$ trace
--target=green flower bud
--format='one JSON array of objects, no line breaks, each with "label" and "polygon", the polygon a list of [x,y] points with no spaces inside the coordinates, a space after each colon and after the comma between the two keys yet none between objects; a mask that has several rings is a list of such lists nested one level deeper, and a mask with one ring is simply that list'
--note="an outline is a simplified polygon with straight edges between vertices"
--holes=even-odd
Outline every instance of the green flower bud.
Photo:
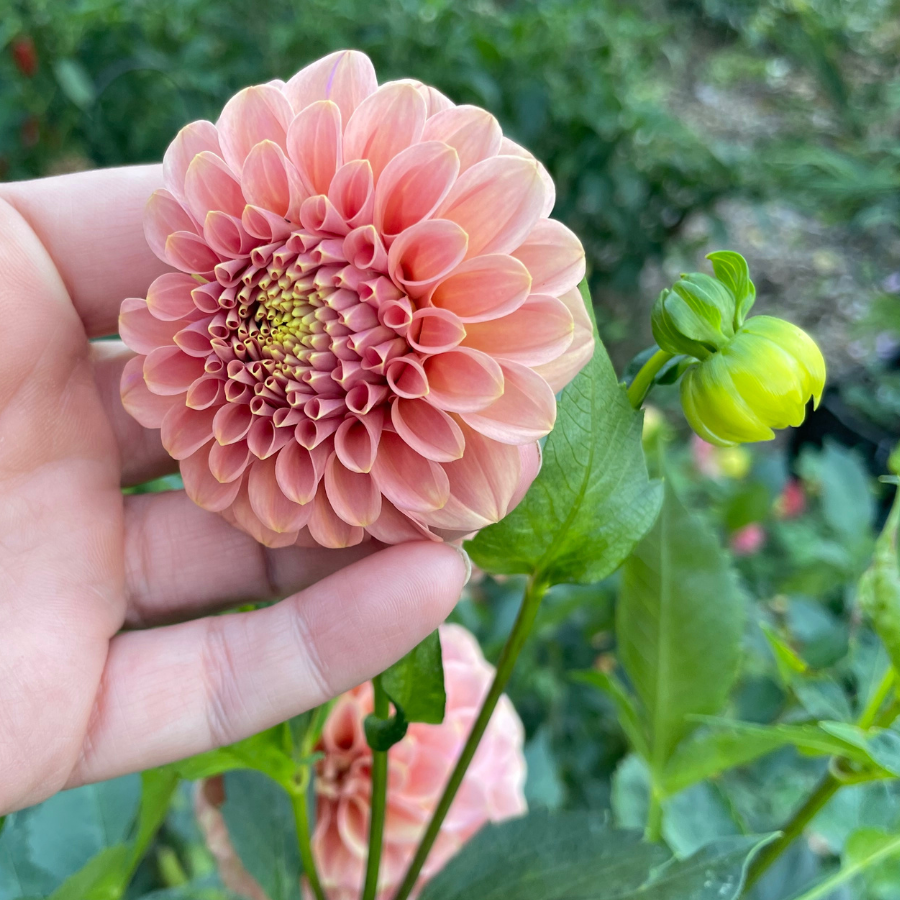
[{"label": "green flower bud", "polygon": [[806,403],[812,397],[818,407],[825,381],[825,363],[819,348],[806,333],[789,322],[769,316],[756,316],[741,324],[732,338],[685,371],[681,386],[681,398],[686,417],[694,431],[707,442],[722,446],[773,439],[775,429],[798,425],[804,420]]}]

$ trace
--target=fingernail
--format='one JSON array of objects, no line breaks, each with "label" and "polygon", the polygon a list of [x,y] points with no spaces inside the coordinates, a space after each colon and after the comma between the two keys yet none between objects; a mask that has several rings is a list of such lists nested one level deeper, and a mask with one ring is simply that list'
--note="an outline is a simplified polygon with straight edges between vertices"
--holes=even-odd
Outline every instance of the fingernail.
[{"label": "fingernail", "polygon": [[460,545],[452,544],[453,547],[458,553],[462,559],[466,569],[466,575],[464,583],[464,586],[469,583],[472,575],[472,561],[465,549]]}]

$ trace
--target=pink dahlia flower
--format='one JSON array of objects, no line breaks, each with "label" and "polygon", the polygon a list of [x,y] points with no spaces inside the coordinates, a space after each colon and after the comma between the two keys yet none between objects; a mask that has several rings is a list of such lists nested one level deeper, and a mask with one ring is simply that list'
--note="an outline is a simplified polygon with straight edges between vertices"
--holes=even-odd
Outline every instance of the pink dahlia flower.
[{"label": "pink dahlia flower", "polygon": [[760,523],[751,523],[733,532],[729,541],[732,552],[737,556],[751,556],[756,554],[765,546],[767,539],[766,531]]},{"label": "pink dahlia flower", "polygon": [[[460,625],[443,625],[440,630],[447,695],[446,715],[442,725],[411,724],[405,738],[390,750],[386,819],[378,898],[385,900],[396,890],[447,781],[494,674],[494,668],[486,662],[474,637]],[[316,770],[317,811],[312,846],[319,876],[329,900],[357,900],[365,877],[370,805],[371,752],[366,743],[362,722],[373,709],[371,685],[367,683],[341,696],[329,716],[318,748],[324,755]],[[481,826],[526,812],[523,789],[526,775],[523,726],[508,697],[502,696],[422,873],[420,889]],[[207,782],[198,797],[198,815],[209,845],[217,857],[225,886],[255,900],[267,900],[263,891],[240,864],[230,844],[222,817],[215,808],[223,799],[219,780]]]},{"label": "pink dahlia flower", "polygon": [[495,118],[480,108],[455,105],[434,89],[410,80],[379,85],[368,57],[344,50],[312,64],[289,80],[247,88],[228,101],[217,123],[197,121],[182,129],[164,156],[164,188],[154,193],[146,207],[145,232],[151,248],[176,270],[153,282],[146,298],[123,301],[120,336],[139,354],[122,376],[123,403],[144,426],[160,428],[166,450],[179,461],[188,495],[272,547],[312,541],[330,547],[353,545],[368,534],[384,542],[461,536],[500,519],[519,501],[540,467],[537,441],[553,427],[557,393],[589,359],[593,349],[590,323],[576,286],[585,273],[584,250],[573,232],[548,217],[554,203],[554,185],[539,161],[503,135]]}]

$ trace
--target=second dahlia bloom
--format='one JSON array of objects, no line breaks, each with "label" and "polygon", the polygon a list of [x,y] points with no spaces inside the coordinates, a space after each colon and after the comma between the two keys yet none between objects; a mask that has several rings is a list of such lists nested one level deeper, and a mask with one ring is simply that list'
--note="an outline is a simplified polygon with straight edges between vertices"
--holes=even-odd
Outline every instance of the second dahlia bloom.
[{"label": "second dahlia bloom", "polygon": [[473,106],[456,106],[434,89],[410,80],[379,85],[367,56],[343,50],[308,66],[290,80],[246,88],[227,103],[217,123],[195,122],[182,129],[164,157],[164,188],[151,196],[144,226],[152,250],[177,270],[154,281],[146,298],[125,300],[119,334],[139,355],[123,373],[123,403],[144,426],[161,428],[164,446],[179,461],[188,495],[272,547],[312,541],[330,547],[353,545],[368,535],[390,543],[417,537],[456,538],[500,519],[519,501],[540,467],[537,441],[553,427],[557,393],[589,359],[593,349],[592,329],[577,287],[584,273],[584,250],[572,231],[547,217],[555,201],[552,180],[531,154],[505,137],[493,116]]}]

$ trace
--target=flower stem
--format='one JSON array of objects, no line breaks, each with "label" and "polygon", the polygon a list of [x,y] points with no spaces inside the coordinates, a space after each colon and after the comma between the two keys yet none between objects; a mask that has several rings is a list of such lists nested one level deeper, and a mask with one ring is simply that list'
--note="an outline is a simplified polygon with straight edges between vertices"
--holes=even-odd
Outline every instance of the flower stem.
[{"label": "flower stem", "polygon": [[866,729],[874,724],[881,708],[888,696],[894,684],[895,672],[893,666],[889,665],[885,674],[859,718],[858,723],[859,727]]},{"label": "flower stem", "polygon": [[750,865],[745,888],[746,893],[802,832],[809,823],[843,785],[830,771],[820,782],[815,791],[798,810],[784,829],[781,836],[763,849]]},{"label": "flower stem", "polygon": [[[388,751],[373,750],[371,782],[371,805],[368,854],[365,884],[361,900],[374,900],[377,892],[378,877],[382,850],[385,819],[388,767]],[[383,688],[380,675],[373,678],[374,698],[374,715],[380,719],[387,720],[390,714],[389,698]]]},{"label": "flower stem", "polygon": [[[304,873],[316,900],[326,900],[325,894],[320,882],[312,850],[308,806],[308,791],[311,775],[311,766],[307,761],[301,761],[298,767],[296,776],[290,785],[285,785],[291,801],[295,822],[298,846]],[[317,724],[321,715],[327,714],[327,707],[318,707],[313,713],[305,734],[300,745],[300,759],[305,760],[310,756],[317,733]],[[289,727],[285,731],[287,742],[293,743]]]},{"label": "flower stem", "polygon": [[655,786],[651,786],[650,798],[645,835],[646,840],[653,842],[657,842],[661,840],[662,834],[662,807],[661,798],[659,793]]},{"label": "flower stem", "polygon": [[439,833],[442,824],[450,808],[498,702],[506,687],[518,657],[531,630],[542,599],[549,585],[533,576],[528,581],[516,621],[500,655],[494,679],[471,730],[465,745],[418,847],[394,900],[407,900],[415,886],[420,872]]},{"label": "flower stem", "polygon": [[673,358],[673,354],[659,349],[647,361],[638,372],[627,390],[627,396],[633,408],[639,409],[651,388],[655,377],[666,363]]}]

